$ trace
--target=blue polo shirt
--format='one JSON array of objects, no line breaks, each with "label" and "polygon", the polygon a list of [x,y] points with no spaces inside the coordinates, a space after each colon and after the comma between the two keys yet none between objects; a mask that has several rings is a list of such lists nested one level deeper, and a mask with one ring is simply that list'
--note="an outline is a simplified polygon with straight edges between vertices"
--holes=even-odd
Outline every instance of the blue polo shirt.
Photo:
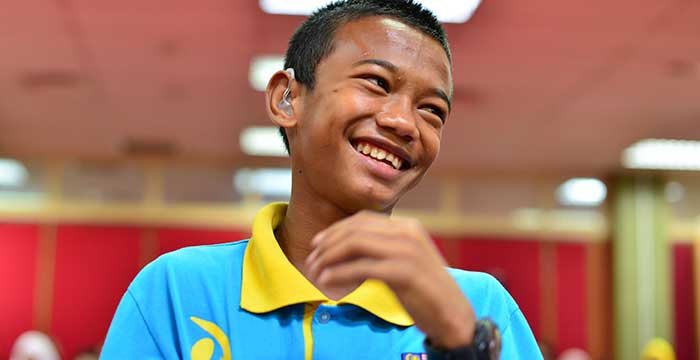
[{"label": "blue polo shirt", "polygon": [[[251,239],[225,244],[185,248],[162,256],[144,268],[131,284],[121,301],[112,322],[101,355],[101,359],[208,359],[236,360],[287,359],[291,360],[362,359],[427,360],[423,346],[424,337],[387,285],[377,280],[368,280],[341,300],[332,301],[311,284],[287,259],[276,241],[273,231],[286,214],[286,204],[276,203],[264,207],[255,218]],[[538,347],[523,315],[507,291],[490,275],[453,269],[448,269],[474,308],[477,317],[489,317],[497,323],[502,331],[502,359],[542,359]]]}]

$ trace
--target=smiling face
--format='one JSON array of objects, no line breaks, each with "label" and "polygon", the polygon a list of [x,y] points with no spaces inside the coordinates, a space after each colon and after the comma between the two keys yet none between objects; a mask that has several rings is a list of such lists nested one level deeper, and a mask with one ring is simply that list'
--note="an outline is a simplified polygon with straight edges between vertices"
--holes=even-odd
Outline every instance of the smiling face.
[{"label": "smiling face", "polygon": [[293,201],[299,197],[311,197],[308,201],[328,201],[350,214],[365,208],[389,212],[403,194],[418,183],[438,154],[444,121],[449,112],[452,83],[450,64],[444,50],[436,40],[411,27],[393,19],[384,17],[367,17],[342,25],[336,33],[332,52],[317,65],[314,90],[302,89],[295,103],[294,111],[297,119],[290,137],[293,177]]}]

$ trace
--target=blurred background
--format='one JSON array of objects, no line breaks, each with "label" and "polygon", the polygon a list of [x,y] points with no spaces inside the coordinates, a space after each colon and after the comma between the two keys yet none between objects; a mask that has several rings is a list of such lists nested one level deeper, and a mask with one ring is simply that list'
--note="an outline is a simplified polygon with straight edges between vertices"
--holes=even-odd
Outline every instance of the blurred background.
[{"label": "blurred background", "polygon": [[[453,51],[455,88],[453,111],[445,129],[440,157],[422,184],[403,199],[396,213],[421,219],[452,266],[496,275],[519,303],[548,359],[577,347],[593,359],[638,359],[652,337],[670,341],[678,359],[698,359],[698,244],[700,233],[700,105],[700,0],[486,1],[479,3],[424,0],[444,20]],[[66,360],[99,347],[121,295],[140,268],[164,252],[191,245],[234,241],[248,237],[253,215],[265,202],[288,199],[290,176],[282,145],[264,112],[262,91],[271,73],[280,69],[288,38],[305,17],[300,15],[324,1],[176,0],[2,0],[0,12],[0,358],[7,358],[18,335],[33,328],[51,336]]]}]

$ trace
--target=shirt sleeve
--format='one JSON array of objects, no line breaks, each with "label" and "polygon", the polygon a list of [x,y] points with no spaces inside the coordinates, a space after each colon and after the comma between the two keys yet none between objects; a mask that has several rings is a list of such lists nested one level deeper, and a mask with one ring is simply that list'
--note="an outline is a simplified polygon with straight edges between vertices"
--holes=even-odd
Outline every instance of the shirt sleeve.
[{"label": "shirt sleeve", "polygon": [[533,334],[525,317],[513,298],[497,279],[487,273],[472,272],[454,269],[448,269],[455,279],[474,308],[477,318],[489,318],[497,324],[501,333],[501,359],[514,360],[537,360],[543,358]]},{"label": "shirt sleeve", "polygon": [[101,360],[122,359],[164,359],[150,329],[144,318],[139,306],[130,290],[127,290],[118,307],[109,329],[100,357]]},{"label": "shirt sleeve", "polygon": [[540,351],[533,334],[524,316],[518,307],[511,312],[508,322],[502,332],[502,349],[500,359],[527,360],[544,359]]}]

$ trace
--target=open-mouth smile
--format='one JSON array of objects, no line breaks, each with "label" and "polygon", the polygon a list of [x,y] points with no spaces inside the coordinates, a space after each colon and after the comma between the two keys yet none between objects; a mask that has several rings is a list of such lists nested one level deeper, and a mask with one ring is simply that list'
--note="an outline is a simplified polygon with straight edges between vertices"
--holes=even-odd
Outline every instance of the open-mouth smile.
[{"label": "open-mouth smile", "polygon": [[353,145],[353,146],[357,152],[378,162],[391,167],[396,170],[406,170],[409,166],[409,162],[404,159],[400,156],[386,149],[374,144],[364,141],[359,141]]}]

